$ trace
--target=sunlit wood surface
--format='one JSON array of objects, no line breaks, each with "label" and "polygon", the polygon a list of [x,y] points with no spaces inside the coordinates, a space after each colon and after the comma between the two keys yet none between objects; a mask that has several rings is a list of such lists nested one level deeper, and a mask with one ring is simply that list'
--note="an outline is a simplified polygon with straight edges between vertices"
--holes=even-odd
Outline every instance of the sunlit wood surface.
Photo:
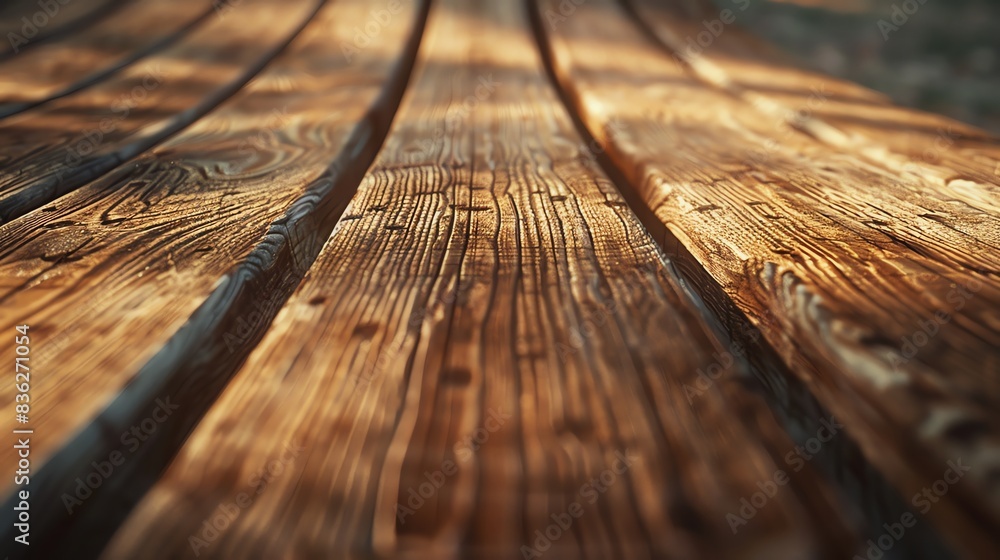
[{"label": "sunlit wood surface", "polygon": [[[113,73],[182,37],[196,24],[214,12],[201,0],[178,0],[173,2],[128,2],[119,10],[59,42],[44,42],[22,53],[6,62],[0,75],[0,115],[5,117],[25,110],[55,98],[67,95],[101,81]],[[66,56],[67,49],[72,51],[73,56]]]},{"label": "sunlit wood surface", "polygon": [[[44,40],[0,59],[0,327],[31,326],[31,547],[14,544],[15,481],[6,478],[1,551],[12,557],[91,558],[853,558],[907,514],[916,522],[892,543],[905,558],[1000,556],[1000,281],[1000,143],[969,125],[897,106],[863,87],[789,67],[772,48],[731,24],[695,55],[687,47],[720,8],[694,1],[616,0],[409,0],[81,2]],[[970,466],[926,511],[913,497],[941,480],[954,463]],[[16,387],[0,383],[0,412],[15,430]],[[0,465],[16,471],[18,449],[2,445]]]}]

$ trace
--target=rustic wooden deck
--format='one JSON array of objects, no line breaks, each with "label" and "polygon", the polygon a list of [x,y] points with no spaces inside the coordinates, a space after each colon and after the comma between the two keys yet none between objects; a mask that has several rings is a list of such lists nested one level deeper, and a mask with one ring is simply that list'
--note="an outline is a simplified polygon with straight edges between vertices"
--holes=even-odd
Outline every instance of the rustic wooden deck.
[{"label": "rustic wooden deck", "polygon": [[[7,364],[27,345],[30,358],[30,420],[18,425],[19,385],[0,382],[0,413],[13,430],[30,428],[30,484],[15,483],[17,433],[0,448],[5,480],[0,551],[14,558],[360,558],[804,559],[1000,557],[1000,141],[968,125],[898,106],[861,86],[795,69],[759,40],[730,24],[697,54],[688,47],[720,10],[693,0],[238,0],[116,1],[69,4],[28,44],[0,55],[0,327]],[[18,490],[30,490],[30,546],[16,544]],[[4,22],[38,12],[32,2],[4,8]],[[27,324],[30,344],[12,343]]]}]

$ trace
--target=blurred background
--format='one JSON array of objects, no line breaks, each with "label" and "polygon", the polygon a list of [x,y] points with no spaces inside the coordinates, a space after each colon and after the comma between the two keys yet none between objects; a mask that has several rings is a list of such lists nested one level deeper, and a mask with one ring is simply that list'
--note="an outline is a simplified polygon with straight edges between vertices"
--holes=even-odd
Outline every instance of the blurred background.
[{"label": "blurred background", "polygon": [[[737,22],[752,32],[776,45],[803,67],[851,80],[887,94],[897,103],[950,116],[1000,135],[1000,0],[812,0],[750,0],[747,9],[738,13]],[[714,0],[720,7],[732,7],[732,0]]]}]

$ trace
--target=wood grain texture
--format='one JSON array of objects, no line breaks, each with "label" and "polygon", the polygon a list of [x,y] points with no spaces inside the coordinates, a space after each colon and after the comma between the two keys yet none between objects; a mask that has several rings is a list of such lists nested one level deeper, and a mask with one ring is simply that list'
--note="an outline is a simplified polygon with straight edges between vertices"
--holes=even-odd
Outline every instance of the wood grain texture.
[{"label": "wood grain texture", "polygon": [[[680,56],[720,9],[703,0],[380,0],[115,2],[71,0],[79,17],[16,56],[0,57],[0,331],[32,325],[32,558],[567,558],[841,559],[860,554],[928,487],[947,481],[947,497],[930,505],[891,553],[917,559],[1000,557],[1000,421],[994,412],[1000,398],[1000,209],[997,142],[972,127],[896,106],[864,87],[791,68],[767,45],[728,24],[697,57]],[[9,478],[0,512],[0,540],[13,542],[15,490]],[[14,416],[14,387],[0,383],[0,415]],[[0,445],[0,468],[15,470],[16,448]],[[943,474],[955,462],[972,468],[955,484]],[[101,486],[82,497],[79,486],[98,474]],[[99,471],[118,454],[125,459],[107,476]],[[845,425],[830,439],[816,439],[837,422]],[[779,473],[789,480],[766,496]]]},{"label": "wood grain texture", "polygon": [[180,0],[171,2],[139,1],[128,3],[97,23],[59,41],[50,41],[10,59],[0,62],[0,117],[5,117],[25,110],[55,98],[71,94],[103,79],[122,68],[167,45],[188,31],[195,24],[216,11],[208,0]]},{"label": "wood grain texture", "polygon": [[[546,78],[522,3],[445,1],[434,4],[413,78],[382,151],[308,275],[237,375],[105,553],[106,558],[129,558],[150,547],[172,558],[197,552],[200,557],[461,558],[514,558],[575,501],[587,508],[565,535],[544,552],[546,558],[834,558],[851,550],[852,535],[823,481],[807,468],[735,537],[725,517],[777,471],[791,445],[740,366],[733,367],[705,393],[690,401],[684,390],[722,349],[649,236],[594,161]],[[591,503],[582,488],[616,462],[616,451],[639,459]],[[242,493],[253,499],[225,529],[207,540],[203,525]],[[441,486],[411,513],[396,508],[440,469]],[[254,474],[274,464],[282,468],[262,486]],[[481,439],[473,451],[467,436]]]},{"label": "wood grain texture", "polygon": [[66,36],[97,22],[131,0],[56,0],[56,6],[44,1],[45,6],[38,0],[13,0],[5,2],[0,15],[0,60],[10,59],[43,44],[48,40]]},{"label": "wood grain texture", "polygon": [[289,3],[272,0],[247,0],[226,8],[168,48],[147,57],[100,84],[0,122],[0,224],[39,207],[105,173],[186,126],[230,96],[260,71],[302,28],[318,6],[317,1]]},{"label": "wood grain texture", "polygon": [[[636,32],[635,24],[612,1],[596,0],[577,7],[572,14],[545,28],[561,84],[595,138],[608,143],[611,160],[679,241],[676,253],[693,276],[719,285],[827,407],[843,421],[867,455],[907,497],[939,479],[951,461],[961,458],[973,468],[928,515],[957,548],[975,556],[996,550],[995,531],[1000,522],[996,405],[1000,396],[996,375],[1000,361],[998,309],[996,206],[982,211],[949,202],[955,197],[932,181],[899,176],[854,152],[820,142],[750,104],[707,84]],[[543,2],[540,10],[557,10],[556,2]]]},{"label": "wood grain texture", "polygon": [[720,8],[701,2],[638,0],[621,0],[633,9],[640,22],[703,80],[744,99],[759,109],[831,145],[854,152],[900,176],[906,183],[931,182],[934,191],[950,196],[952,205],[964,206],[981,214],[988,214],[1000,206],[1000,143],[984,131],[942,116],[893,105],[884,96],[852,83],[796,68],[774,49],[739,27],[740,1],[729,7],[734,24],[724,25],[706,48],[692,49],[690,41],[706,30],[704,22],[720,19]]},{"label": "wood grain texture", "polygon": [[[416,43],[417,6],[409,5],[382,29],[380,42],[346,58],[340,42],[353,40],[353,27],[376,2],[345,0],[329,4],[289,47],[252,84],[189,129],[103,179],[60,199],[50,211],[37,211],[0,228],[4,288],[0,323],[10,326],[28,320],[37,336],[34,366],[49,373],[37,379],[32,389],[58,405],[31,419],[47,435],[32,448],[33,458],[46,466],[34,480],[47,506],[34,528],[43,535],[58,531],[62,538],[48,546],[97,550],[129,505],[160,470],[227,380],[224,363],[234,368],[254,346],[253,335],[263,331],[278,308],[298,278],[288,281],[295,265],[300,278],[336,221],[307,234],[304,214],[321,224],[330,203],[341,191],[344,205],[374,155],[402,90]],[[91,461],[106,459],[112,451],[127,452],[129,462],[88,502],[67,516],[61,498],[77,476],[86,476]],[[160,433],[165,439],[133,451],[118,437],[146,417],[165,394],[182,407]],[[13,395],[4,386],[3,408],[13,413]],[[0,463],[13,465],[17,456],[4,450]],[[213,342],[209,351],[198,350],[207,340]],[[205,333],[218,328],[216,340]],[[290,244],[275,239],[291,235]],[[178,386],[192,392],[183,398]],[[73,369],[58,368],[71,361]]]}]

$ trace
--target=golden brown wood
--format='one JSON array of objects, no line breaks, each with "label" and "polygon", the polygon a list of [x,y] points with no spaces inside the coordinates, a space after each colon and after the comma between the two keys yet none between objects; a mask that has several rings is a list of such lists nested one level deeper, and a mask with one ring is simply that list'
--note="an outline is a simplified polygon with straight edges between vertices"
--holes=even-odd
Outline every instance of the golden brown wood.
[{"label": "golden brown wood", "polygon": [[70,34],[100,20],[130,0],[92,0],[88,1],[56,0],[54,4],[46,0],[12,0],[4,3],[0,13],[0,60],[13,58],[44,44],[46,40]]},{"label": "golden brown wood", "polygon": [[721,20],[721,9],[702,4],[684,10],[681,1],[621,0],[634,8],[640,21],[701,79],[744,99],[759,109],[831,145],[854,152],[900,176],[906,183],[931,182],[934,191],[952,197],[953,204],[967,207],[982,214],[1000,206],[1000,143],[982,131],[944,117],[893,105],[881,95],[849,82],[793,68],[774,49],[739,28],[739,1],[729,8],[735,23],[723,27],[707,48],[692,48],[691,43],[705,28],[705,21]]},{"label": "golden brown wood", "polygon": [[284,47],[307,21],[317,6],[316,1],[288,3],[271,0],[243,0],[238,6],[230,5],[170,47],[141,60],[106,81],[78,93],[0,121],[0,224],[41,206],[107,172],[194,121],[238,90]]},{"label": "golden brown wood", "polygon": [[931,177],[901,176],[848,148],[818,142],[751,104],[708,86],[636,32],[636,28],[611,1],[593,0],[577,8],[572,15],[546,28],[560,81],[585,124],[608,148],[612,161],[680,242],[675,251],[699,287],[709,293],[716,285],[746,314],[829,409],[842,419],[871,462],[884,471],[906,499],[941,477],[949,462],[962,459],[973,468],[928,515],[957,547],[977,556],[996,549],[995,532],[1000,521],[997,479],[997,419],[993,412],[1000,398],[996,375],[1000,361],[997,315],[997,210],[984,195],[978,209],[950,202],[955,197]]},{"label": "golden brown wood", "polygon": [[[388,121],[406,77],[417,9],[410,4],[382,29],[380,42],[345,58],[340,42],[351,41],[360,10],[373,2],[332,2],[252,84],[184,132],[107,177],[63,197],[52,208],[37,211],[0,228],[2,302],[0,325],[30,324],[36,344],[32,359],[38,375],[32,388],[39,401],[33,426],[45,434],[32,449],[32,459],[45,468],[34,481],[48,521],[35,520],[37,532],[56,530],[65,537],[41,546],[69,546],[68,535],[86,533],[88,511],[96,545],[115,527],[113,515],[149,474],[164,467],[172,452],[200,416],[196,398],[211,403],[226,379],[209,364],[199,368],[190,362],[211,354],[183,346],[206,336],[186,334],[203,327],[196,309],[208,307],[208,321],[223,320],[218,307],[232,304],[225,291],[245,283],[247,274],[232,270],[239,262],[252,271],[279,249],[275,237],[291,234],[296,253],[307,252],[310,238],[291,226],[307,208],[322,216],[319,193],[352,189],[373,157],[382,136],[377,119]],[[258,311],[281,306],[281,265],[252,286],[263,299],[233,310],[214,350],[237,364],[256,342],[245,330],[261,332],[268,325]],[[151,414],[141,399],[150,385],[174,382],[189,389],[194,374],[196,387],[186,398],[159,391],[149,402],[172,395],[181,408],[159,433],[170,432],[167,440],[133,449],[119,436]],[[68,517],[61,496],[74,491],[75,478],[93,470],[89,462],[105,460],[113,450],[130,458],[120,473]],[[5,385],[0,399],[6,412],[13,414],[13,388]],[[7,446],[0,456],[0,464],[14,464],[17,455]],[[332,225],[315,242],[314,256]],[[145,465],[145,454],[163,463]]]},{"label": "golden brown wood", "polygon": [[104,19],[62,40],[47,42],[7,60],[0,62],[0,118],[25,110],[49,100],[73,93],[105,78],[114,72],[165,46],[188,31],[191,26],[215,11],[210,0],[181,0],[169,2],[143,1],[130,2]]},{"label": "golden brown wood", "polygon": [[[725,516],[782,467],[790,443],[738,365],[696,399],[683,390],[722,350],[642,227],[577,135],[547,80],[521,3],[444,1],[434,5],[414,77],[385,146],[303,284],[278,315],[271,329],[105,554],[107,558],[128,558],[151,546],[169,556],[229,557],[299,555],[312,557],[517,558],[574,501],[585,509],[570,531],[545,552],[545,558],[736,558],[751,550],[770,558],[833,557],[850,549],[850,531],[833,507],[825,483],[806,469],[786,488],[735,537]],[[617,451],[639,459],[591,504],[581,488],[615,463]],[[214,538],[203,526],[244,491],[254,502]],[[430,474],[441,470],[444,481],[423,506],[400,510]],[[254,474],[276,460],[282,468],[257,495]],[[482,447],[473,452],[462,442],[481,428]]]},{"label": "golden brown wood", "polygon": [[[374,0],[122,2],[101,21],[97,11],[14,57],[0,55],[0,115],[18,111],[0,124],[0,236],[0,331],[32,325],[32,557],[191,558],[848,558],[860,553],[910,506],[919,520],[892,549],[902,558],[947,558],[946,544],[972,558],[997,556],[1000,368],[1000,229],[995,140],[970,127],[893,105],[860,86],[787,67],[773,50],[732,25],[697,57],[674,56],[720,9],[700,0]],[[68,175],[57,159],[139,84],[151,62],[169,65],[171,79],[144,92],[142,102]],[[924,514],[913,497],[957,462],[973,468]],[[0,512],[1,542],[13,542],[16,496],[9,478]],[[117,452],[125,458],[89,497],[79,498],[78,487]],[[0,383],[0,415],[14,416],[14,388]],[[12,473],[18,454],[0,445],[0,468]],[[793,445],[820,442],[821,453],[805,461]],[[847,427],[826,441],[821,438],[831,415]],[[767,483],[781,473],[790,478],[768,498]],[[569,521],[547,548],[539,536]],[[749,520],[739,514],[763,496]],[[151,421],[145,438],[128,437]]]}]

